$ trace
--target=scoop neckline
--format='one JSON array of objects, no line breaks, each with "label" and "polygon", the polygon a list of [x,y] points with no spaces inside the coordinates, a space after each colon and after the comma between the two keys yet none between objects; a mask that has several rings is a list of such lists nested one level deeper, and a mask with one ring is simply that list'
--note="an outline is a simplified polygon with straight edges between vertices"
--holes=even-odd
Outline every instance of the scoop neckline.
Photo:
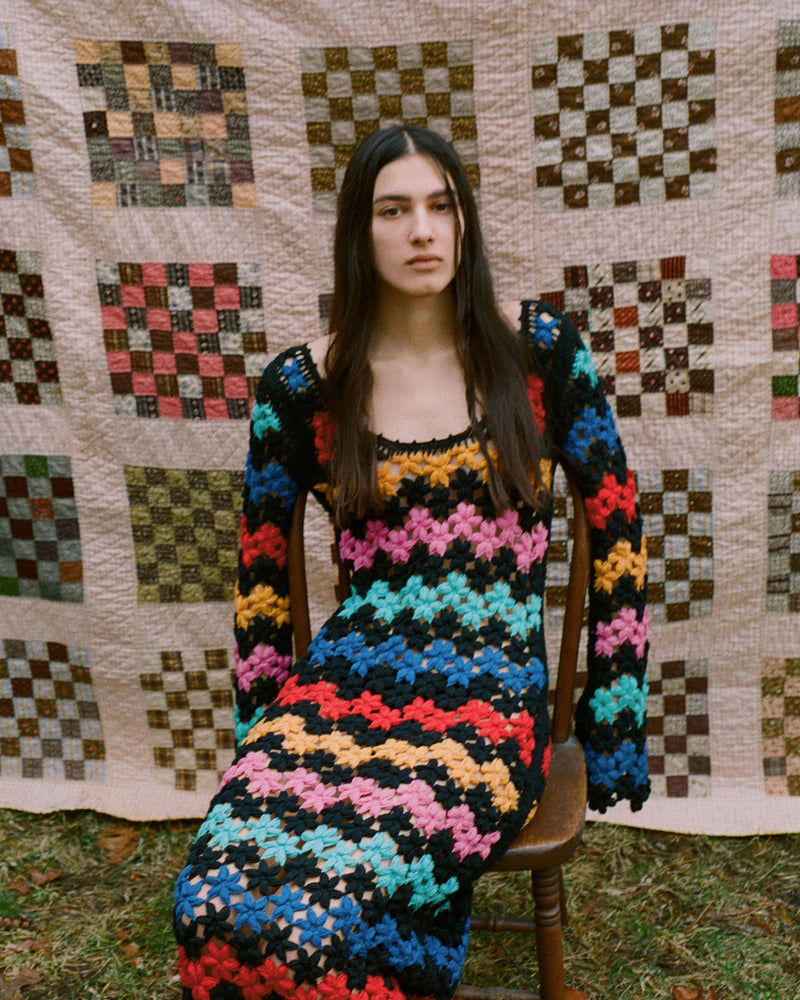
[{"label": "scoop neckline", "polygon": [[[406,441],[391,438],[381,434],[375,434],[375,439],[379,452],[393,451],[397,452],[442,451],[476,439],[476,427],[471,423],[467,428],[443,437],[439,437],[421,441],[416,440]],[[313,358],[309,344],[305,343],[301,345],[309,368],[320,387],[324,382],[324,378]],[[485,429],[485,417],[481,417],[477,424]]]}]

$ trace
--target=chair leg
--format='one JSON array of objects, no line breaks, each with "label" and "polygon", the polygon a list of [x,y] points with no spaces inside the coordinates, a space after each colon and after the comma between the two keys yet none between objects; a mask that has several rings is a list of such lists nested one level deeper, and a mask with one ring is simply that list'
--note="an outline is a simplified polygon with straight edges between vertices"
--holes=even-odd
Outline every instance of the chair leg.
[{"label": "chair leg", "polygon": [[541,1000],[565,1000],[565,991],[561,912],[561,870],[559,866],[532,872],[532,887],[534,899],[540,988]]}]

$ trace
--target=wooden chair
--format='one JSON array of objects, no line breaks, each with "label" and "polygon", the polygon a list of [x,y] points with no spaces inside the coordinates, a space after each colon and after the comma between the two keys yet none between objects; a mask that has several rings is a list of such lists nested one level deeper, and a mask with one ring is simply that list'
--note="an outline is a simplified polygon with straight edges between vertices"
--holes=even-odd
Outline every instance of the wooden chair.
[{"label": "wooden chair", "polygon": [[[461,985],[456,994],[457,1000],[576,1000],[586,995],[565,989],[562,938],[562,926],[567,919],[561,867],[577,849],[584,826],[586,807],[586,773],[582,747],[571,732],[577,662],[585,597],[589,579],[590,557],[588,526],[580,493],[568,468],[564,468],[574,512],[573,544],[553,708],[551,764],[544,793],[533,816],[492,871],[531,871],[534,920],[514,917],[471,915],[472,931],[522,931],[536,934],[540,992]],[[301,492],[296,501],[288,543],[289,588],[296,656],[305,655],[311,636],[305,564],[303,527],[307,495]],[[333,546],[332,553],[339,572],[335,595],[340,602],[349,594],[349,576]]]}]

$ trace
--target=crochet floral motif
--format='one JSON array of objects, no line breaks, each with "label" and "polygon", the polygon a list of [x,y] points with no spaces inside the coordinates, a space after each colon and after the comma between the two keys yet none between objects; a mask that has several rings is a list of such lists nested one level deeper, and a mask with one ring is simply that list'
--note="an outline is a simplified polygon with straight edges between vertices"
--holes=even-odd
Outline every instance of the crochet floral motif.
[{"label": "crochet floral motif", "polygon": [[[548,672],[541,620],[552,507],[494,509],[487,491],[487,459],[471,435],[420,446],[378,441],[377,476],[384,507],[341,527],[337,550],[351,572],[351,592],[313,638],[306,655],[294,661],[285,545],[298,490],[308,487],[329,511],[332,492],[327,473],[336,437],[325,404],[325,386],[306,346],[283,352],[265,371],[253,410],[234,613],[237,757],[224,775],[175,889],[175,923],[184,1000],[400,1000],[409,995],[436,1000],[451,998],[464,966],[471,885],[505,850],[541,798],[549,767]],[[551,445],[569,457],[584,497],[593,546],[587,688],[576,712],[576,731],[585,746],[590,805],[602,811],[624,797],[637,809],[649,793],[645,747],[646,557],[634,482],[588,352],[567,319],[543,303],[524,303],[522,328],[530,360],[527,385],[533,415]],[[552,455],[541,460],[545,483],[552,482]]]}]

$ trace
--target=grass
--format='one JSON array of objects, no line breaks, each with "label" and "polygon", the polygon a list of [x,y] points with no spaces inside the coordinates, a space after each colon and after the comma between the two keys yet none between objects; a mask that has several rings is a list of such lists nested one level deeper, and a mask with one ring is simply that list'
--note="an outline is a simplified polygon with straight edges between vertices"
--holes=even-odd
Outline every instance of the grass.
[{"label": "grass", "polygon": [[[798,1000],[800,987],[800,834],[745,838],[692,837],[590,823],[579,852],[566,871],[570,921],[564,942],[569,986],[586,991],[592,1000],[671,1000],[676,986],[708,996],[714,988],[719,1000]],[[93,812],[62,812],[42,816],[0,809],[0,1000],[180,1000],[170,920],[172,882],[183,864],[196,822],[126,824]],[[474,984],[526,989],[537,977],[532,939],[517,935],[475,934],[470,949],[464,979]],[[529,881],[525,874],[484,877],[477,888],[475,909],[490,912],[528,912]],[[115,860],[107,830],[121,825],[124,860]]]}]

